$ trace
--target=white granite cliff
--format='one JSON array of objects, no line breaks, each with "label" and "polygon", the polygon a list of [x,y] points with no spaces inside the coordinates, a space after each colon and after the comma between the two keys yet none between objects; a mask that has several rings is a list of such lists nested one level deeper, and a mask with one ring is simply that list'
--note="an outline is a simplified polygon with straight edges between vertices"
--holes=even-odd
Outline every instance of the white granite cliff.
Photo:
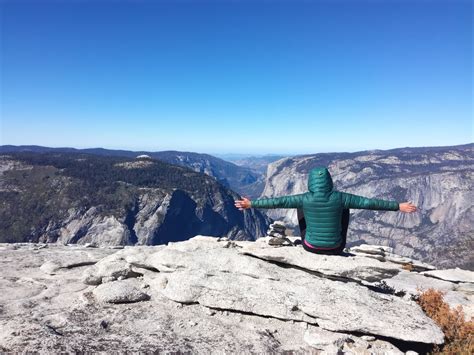
[{"label": "white granite cliff", "polygon": [[[371,198],[394,200],[401,202],[412,201],[418,208],[418,212],[411,214],[382,211],[351,210],[351,219],[349,227],[348,242],[353,245],[365,243],[392,247],[397,254],[423,260],[444,268],[457,266],[474,270],[474,259],[472,253],[474,246],[474,195],[472,190],[474,175],[472,168],[474,161],[472,145],[458,147],[424,148],[411,148],[381,151],[350,153],[335,153],[319,154],[287,158],[271,163],[268,167],[265,188],[261,197],[273,197],[303,193],[307,191],[307,181],[309,170],[319,166],[327,166],[334,180],[335,189]],[[266,211],[271,218],[282,220],[290,227],[297,226],[296,210],[275,209]]]}]

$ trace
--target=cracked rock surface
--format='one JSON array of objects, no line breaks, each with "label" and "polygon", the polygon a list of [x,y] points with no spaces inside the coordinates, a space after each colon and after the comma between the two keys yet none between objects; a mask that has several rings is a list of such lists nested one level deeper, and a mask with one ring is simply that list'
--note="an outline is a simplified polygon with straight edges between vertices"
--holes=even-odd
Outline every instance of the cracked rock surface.
[{"label": "cracked rock surface", "polygon": [[[269,247],[265,242],[230,241],[211,237],[198,236],[184,242],[170,243],[166,246],[129,247],[119,250],[111,248],[88,248],[77,246],[23,244],[14,246],[0,243],[0,265],[3,271],[0,277],[0,351],[38,351],[44,353],[68,351],[212,352],[267,353],[292,351],[298,353],[325,353],[398,354],[413,350],[420,352],[429,350],[432,345],[443,343],[443,333],[409,296],[415,293],[417,283],[437,286],[457,297],[463,297],[471,308],[472,285],[465,276],[459,284],[418,273],[409,273],[401,269],[401,264],[365,257],[359,248],[357,255],[329,256],[306,253],[300,246]],[[382,282],[391,286],[391,291],[377,285]]]}]

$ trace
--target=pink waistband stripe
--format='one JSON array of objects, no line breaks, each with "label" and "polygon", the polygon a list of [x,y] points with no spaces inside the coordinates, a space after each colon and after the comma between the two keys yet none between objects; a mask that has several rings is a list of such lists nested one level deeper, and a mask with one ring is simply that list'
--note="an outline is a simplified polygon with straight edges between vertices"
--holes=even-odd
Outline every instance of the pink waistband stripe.
[{"label": "pink waistband stripe", "polygon": [[338,248],[339,247],[332,248],[316,247],[312,245],[308,242],[306,241],[308,240],[304,239],[304,244],[310,248],[312,249],[319,250],[333,250]]}]

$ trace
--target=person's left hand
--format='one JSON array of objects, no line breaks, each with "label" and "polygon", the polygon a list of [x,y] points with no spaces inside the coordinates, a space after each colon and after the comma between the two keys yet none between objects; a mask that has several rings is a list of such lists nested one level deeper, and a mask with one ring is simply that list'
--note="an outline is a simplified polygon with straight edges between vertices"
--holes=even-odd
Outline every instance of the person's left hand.
[{"label": "person's left hand", "polygon": [[242,200],[236,200],[235,203],[235,207],[236,207],[240,210],[242,210],[247,209],[251,207],[251,202],[248,198],[244,197],[243,198]]}]

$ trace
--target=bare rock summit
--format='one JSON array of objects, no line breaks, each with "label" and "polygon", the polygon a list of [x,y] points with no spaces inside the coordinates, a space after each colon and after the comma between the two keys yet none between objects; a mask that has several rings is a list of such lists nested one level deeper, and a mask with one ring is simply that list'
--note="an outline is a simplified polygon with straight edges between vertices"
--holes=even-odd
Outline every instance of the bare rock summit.
[{"label": "bare rock summit", "polygon": [[391,250],[383,250],[366,246],[340,256],[316,255],[305,252],[301,246],[269,246],[265,238],[252,242],[202,236],[197,236],[189,240],[161,246],[126,246],[122,249],[49,244],[49,248],[38,248],[33,244],[24,243],[14,248],[7,244],[0,244],[0,261],[3,272],[0,278],[0,352],[116,352],[275,353],[381,353],[399,354],[430,351],[435,344],[442,344],[445,338],[438,326],[426,316],[415,301],[418,285],[436,287],[449,293],[451,300],[472,309],[473,299],[472,272],[455,271],[456,277],[434,270],[422,273],[404,270],[401,263],[373,258],[377,253],[395,257]]}]

